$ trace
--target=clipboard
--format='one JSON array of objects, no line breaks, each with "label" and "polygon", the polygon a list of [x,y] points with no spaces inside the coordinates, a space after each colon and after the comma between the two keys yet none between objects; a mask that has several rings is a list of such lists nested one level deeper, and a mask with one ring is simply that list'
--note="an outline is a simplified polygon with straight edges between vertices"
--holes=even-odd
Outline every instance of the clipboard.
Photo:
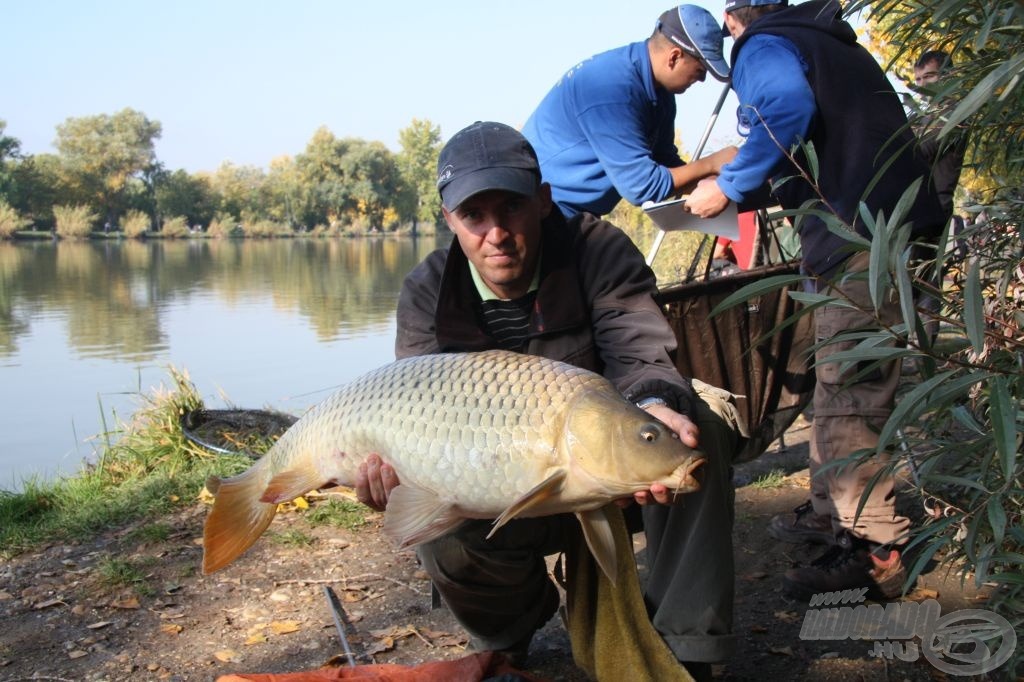
[{"label": "clipboard", "polygon": [[735,202],[730,202],[728,207],[716,217],[704,219],[684,211],[683,207],[687,197],[683,197],[659,202],[644,202],[641,207],[659,229],[665,232],[685,230],[696,231],[724,237],[733,240],[739,240],[739,232],[737,208]]}]

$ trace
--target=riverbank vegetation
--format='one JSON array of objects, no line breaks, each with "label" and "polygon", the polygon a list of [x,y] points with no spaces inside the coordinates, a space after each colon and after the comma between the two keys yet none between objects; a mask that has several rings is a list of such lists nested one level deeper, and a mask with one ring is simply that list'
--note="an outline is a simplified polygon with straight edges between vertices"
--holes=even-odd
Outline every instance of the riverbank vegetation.
[{"label": "riverbank vegetation", "polygon": [[9,557],[45,543],[87,541],[98,532],[126,525],[133,521],[155,516],[194,502],[207,477],[240,471],[252,461],[242,456],[213,455],[184,438],[179,422],[183,413],[203,407],[198,393],[185,374],[172,369],[170,375],[172,386],[140,397],[142,404],[131,420],[105,435],[96,460],[88,464],[75,476],[51,481],[27,480],[20,492],[0,491],[0,556]]}]

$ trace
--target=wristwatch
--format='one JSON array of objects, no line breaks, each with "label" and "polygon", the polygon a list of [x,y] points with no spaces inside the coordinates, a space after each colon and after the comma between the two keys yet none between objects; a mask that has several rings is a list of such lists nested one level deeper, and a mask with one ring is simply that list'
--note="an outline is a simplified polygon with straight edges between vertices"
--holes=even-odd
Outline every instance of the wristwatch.
[{"label": "wristwatch", "polygon": [[654,405],[667,405],[667,401],[662,398],[655,396],[650,396],[643,398],[635,403],[638,408],[645,409]]}]

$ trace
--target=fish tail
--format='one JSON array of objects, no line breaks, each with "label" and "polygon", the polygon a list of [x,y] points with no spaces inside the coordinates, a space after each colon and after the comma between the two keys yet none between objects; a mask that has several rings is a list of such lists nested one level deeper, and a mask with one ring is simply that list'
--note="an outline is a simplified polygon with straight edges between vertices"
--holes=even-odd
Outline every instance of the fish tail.
[{"label": "fish tail", "polygon": [[206,520],[204,530],[204,542],[203,573],[208,574],[216,571],[231,563],[254,543],[270,524],[277,511],[277,504],[260,501],[266,485],[258,465],[239,475],[226,479],[211,478],[207,483],[208,489],[215,493],[214,505]]}]

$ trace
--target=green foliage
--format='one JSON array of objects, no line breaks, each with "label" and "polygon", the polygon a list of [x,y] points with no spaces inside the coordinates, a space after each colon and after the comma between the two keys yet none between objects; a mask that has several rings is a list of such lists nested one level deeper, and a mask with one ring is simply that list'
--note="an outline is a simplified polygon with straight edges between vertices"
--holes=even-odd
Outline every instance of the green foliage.
[{"label": "green foliage", "polygon": [[269,220],[247,220],[242,223],[241,229],[244,234],[249,237],[272,237],[290,234],[288,227]]},{"label": "green foliage", "polygon": [[145,567],[141,561],[111,556],[106,556],[97,563],[97,570],[101,583],[109,587],[116,588],[137,586],[145,581]]},{"label": "green foliage", "polygon": [[164,221],[161,230],[161,235],[167,238],[186,238],[190,236],[190,232],[187,220],[184,216],[175,216]]},{"label": "green foliage", "polygon": [[158,122],[150,121],[143,113],[127,108],[114,114],[69,118],[57,128],[56,146],[61,164],[62,178],[77,200],[99,207],[105,219],[113,223],[125,207],[132,189],[131,181],[154,169],[155,163],[154,141],[160,137],[161,127]]},{"label": "green foliage", "polygon": [[216,217],[210,222],[206,232],[208,236],[215,238],[222,238],[232,236],[236,229],[237,220],[231,215],[222,213],[218,213]]},{"label": "green foliage", "polygon": [[311,526],[315,527],[324,525],[345,528],[349,530],[354,530],[367,524],[366,516],[369,510],[366,506],[349,500],[331,499],[324,503],[318,503],[306,512],[304,516]]},{"label": "green foliage", "polygon": [[150,217],[141,211],[132,209],[127,211],[121,221],[121,227],[125,236],[131,238],[142,238],[150,228]]},{"label": "green foliage", "polygon": [[213,218],[216,207],[216,198],[209,177],[201,175],[190,175],[185,171],[180,169],[169,174],[159,174],[155,180],[155,194],[157,211],[163,216],[183,216],[188,225],[207,225]]},{"label": "green foliage", "polygon": [[9,238],[13,236],[15,232],[31,225],[31,221],[22,218],[14,208],[9,203],[0,197],[0,238]]},{"label": "green foliage", "polygon": [[56,233],[63,238],[76,239],[87,237],[92,230],[98,216],[86,205],[78,205],[72,206],[62,205],[53,207],[53,212],[56,224]]},{"label": "green foliage", "polygon": [[410,189],[415,202],[414,216],[416,221],[424,223],[429,226],[437,225],[442,219],[440,197],[436,187],[437,163],[441,147],[441,128],[429,121],[414,118],[408,127],[399,131],[399,142],[401,150],[398,156],[398,162],[403,178]]},{"label": "green foliage", "polygon": [[272,532],[268,534],[270,540],[276,544],[294,548],[302,548],[309,547],[316,543],[316,539],[300,530],[290,529],[279,532]]},{"label": "green foliage", "polygon": [[110,445],[100,453],[96,463],[85,468],[76,476],[43,484],[35,480],[24,481],[20,493],[0,492],[0,556],[11,556],[46,542],[85,538],[138,519],[154,516],[193,502],[209,474],[228,475],[242,470],[251,462],[245,457],[213,456],[185,439],[180,428],[181,415],[190,410],[202,408],[202,401],[186,375],[170,369],[174,389],[160,388],[141,398],[142,405],[129,422],[111,434],[105,434]]},{"label": "green foliage", "polygon": [[766,474],[760,476],[749,485],[757,489],[772,489],[781,487],[785,485],[785,481],[786,475],[784,471],[780,469],[773,469]]}]

